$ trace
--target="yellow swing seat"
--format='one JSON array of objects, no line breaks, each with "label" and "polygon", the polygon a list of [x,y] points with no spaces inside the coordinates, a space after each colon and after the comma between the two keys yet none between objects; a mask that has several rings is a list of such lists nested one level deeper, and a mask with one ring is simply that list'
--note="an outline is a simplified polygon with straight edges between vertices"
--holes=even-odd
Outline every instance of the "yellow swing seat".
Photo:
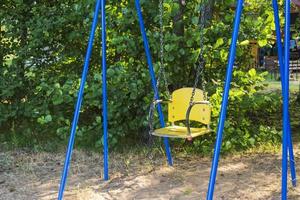
[{"label": "yellow swing seat", "polygon": [[[170,126],[163,128],[157,129],[152,132],[152,136],[153,135],[161,137],[180,138],[188,138],[189,136],[187,131],[187,127],[177,126],[173,125],[175,126]],[[190,128],[191,132],[191,137],[194,138],[199,136],[204,135],[211,132],[211,129],[206,127],[201,127],[203,128]]]},{"label": "yellow swing seat", "polygon": [[[204,101],[204,93],[202,90],[198,89],[195,90],[194,100],[192,106],[190,104],[190,98],[192,94],[193,88],[183,88],[176,90],[172,93],[170,102],[168,100],[168,121],[173,125],[153,130],[151,134],[155,136],[177,138],[188,138],[192,137],[192,138],[200,136],[211,132],[209,126],[211,119],[211,107],[208,101]],[[191,127],[190,126],[190,121],[194,121],[198,122],[206,127]],[[180,121],[185,121],[187,122],[186,126],[178,126],[174,123]],[[190,133],[188,130],[188,126],[190,129]]]}]

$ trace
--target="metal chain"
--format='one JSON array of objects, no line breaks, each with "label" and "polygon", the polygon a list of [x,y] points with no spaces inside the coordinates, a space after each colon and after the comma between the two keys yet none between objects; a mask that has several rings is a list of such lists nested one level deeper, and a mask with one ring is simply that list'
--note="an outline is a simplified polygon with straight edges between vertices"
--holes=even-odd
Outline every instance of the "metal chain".
[{"label": "metal chain", "polygon": [[[195,80],[192,93],[190,100],[190,104],[192,104],[193,103],[196,90],[199,80],[200,77],[202,80],[201,82],[204,95],[204,100],[207,100],[207,97],[204,78],[204,67],[205,63],[203,53],[204,55],[204,37],[205,19],[205,5],[203,1],[202,2],[202,3],[200,11],[200,26],[199,24],[200,32],[200,54],[198,58],[198,63]],[[202,72],[202,76],[200,76],[201,74]]]},{"label": "metal chain", "polygon": [[166,94],[168,99],[170,99],[171,96],[170,93],[168,86],[169,85],[167,79],[165,70],[164,59],[164,38],[163,21],[164,9],[163,5],[164,1],[163,0],[159,0],[159,15],[160,33],[160,54],[159,73],[158,75],[156,87],[159,88],[160,82],[162,77],[165,87]]},{"label": "metal chain", "polygon": [[[163,78],[163,82],[164,82],[167,99],[171,99],[170,91],[169,91],[167,78],[166,76],[164,64],[164,44],[163,21],[164,9],[163,5],[164,1],[163,0],[159,0],[159,24],[160,50],[160,55],[159,72],[157,78],[156,84],[157,92],[159,89],[161,78]],[[149,112],[149,118],[150,136],[154,129],[154,127],[153,123],[155,104],[155,101],[157,101],[156,97],[157,95],[158,94],[154,93],[153,100]]]}]

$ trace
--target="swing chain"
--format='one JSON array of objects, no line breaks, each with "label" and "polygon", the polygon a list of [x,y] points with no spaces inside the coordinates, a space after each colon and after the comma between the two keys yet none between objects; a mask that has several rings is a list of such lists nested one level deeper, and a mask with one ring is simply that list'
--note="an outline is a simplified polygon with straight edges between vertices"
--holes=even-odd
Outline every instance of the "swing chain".
[{"label": "swing chain", "polygon": [[[159,68],[159,72],[156,85],[156,88],[159,89],[159,87],[161,79],[163,79],[164,84],[167,97],[169,100],[171,97],[170,92],[168,86],[169,85],[167,79],[165,70],[164,57],[164,37],[163,28],[164,30],[163,23],[164,7],[163,3],[165,2],[163,0],[159,0],[159,23],[160,29],[159,27],[160,33],[160,59]],[[155,97],[154,95],[154,99],[155,101]]]},{"label": "swing chain", "polygon": [[205,5],[203,2],[200,9],[200,26],[199,24],[200,32],[200,54],[197,60],[198,65],[197,67],[196,76],[193,88],[192,94],[190,100],[190,104],[193,104],[195,94],[198,83],[200,78],[201,78],[201,86],[203,91],[204,99],[205,100],[207,100],[207,97],[205,85],[204,68],[205,64],[204,55],[204,37],[205,19]]},{"label": "swing chain", "polygon": [[[163,5],[164,1],[163,0],[159,0],[159,24],[160,50],[160,55],[159,72],[157,77],[156,86],[157,90],[155,91],[158,93],[159,88],[161,80],[162,78],[164,83],[167,97],[168,100],[172,99],[171,98],[170,92],[168,87],[168,83],[165,71],[164,60],[164,43],[163,24],[163,19],[164,9]],[[153,97],[153,99],[152,103],[150,107],[149,114],[149,120],[150,136],[154,129],[153,123],[154,113],[155,108],[158,103],[161,103],[161,100],[155,98],[159,95],[155,93]]]}]

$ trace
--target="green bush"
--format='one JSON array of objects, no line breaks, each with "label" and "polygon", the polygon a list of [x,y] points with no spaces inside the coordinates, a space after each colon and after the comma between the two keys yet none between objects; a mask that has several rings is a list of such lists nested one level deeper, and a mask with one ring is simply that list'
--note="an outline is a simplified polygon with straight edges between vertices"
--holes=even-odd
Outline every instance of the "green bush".
[{"label": "green bush", "polygon": [[[0,11],[1,25],[1,37],[0,100],[0,141],[7,141],[14,146],[25,146],[32,147],[39,146],[53,148],[54,144],[66,143],[69,135],[72,119],[88,37],[88,32],[92,19],[94,1],[67,0],[62,2],[42,1],[5,1]],[[109,134],[110,146],[114,147],[126,144],[140,144],[148,136],[147,115],[152,96],[147,66],[133,1],[110,1],[106,8],[108,25],[107,36],[108,49],[107,54],[108,71]],[[247,6],[245,12],[257,13],[244,16],[237,53],[237,62],[241,68],[235,72],[230,97],[230,105],[225,137],[226,145],[224,149],[243,148],[256,144],[259,140],[256,131],[259,127],[250,116],[257,116],[263,110],[267,116],[274,110],[264,109],[265,103],[257,93],[262,87],[262,76],[249,69],[249,39],[257,39],[261,45],[268,45],[268,39],[272,38],[272,13],[268,8],[268,3],[260,3],[259,13],[257,7]],[[165,61],[171,90],[186,86],[191,86],[195,77],[195,63],[199,53],[199,11],[198,0],[188,1],[185,6],[173,1],[165,1],[165,13],[164,17],[165,27]],[[227,61],[234,12],[231,8],[232,1],[225,1],[214,6],[210,24],[204,29],[205,39],[204,47],[206,64],[205,77],[214,107],[212,128],[215,128],[221,99],[222,85]],[[100,32],[99,27],[97,30],[83,104],[81,111],[76,141],[78,145],[88,147],[101,147],[102,126],[101,83]],[[158,11],[156,2],[151,1],[141,1],[155,68],[157,72],[159,56]],[[210,150],[215,135],[211,135],[197,145]],[[268,101],[273,105],[276,101]]]},{"label": "green bush", "polygon": [[[224,126],[222,152],[227,152],[244,150],[262,145],[276,145],[280,143],[281,139],[281,132],[276,129],[280,120],[281,98],[280,93],[267,93],[263,90],[265,87],[265,78],[268,73],[257,73],[255,69],[251,69],[245,72],[237,69],[236,68],[233,74],[226,121]],[[219,81],[214,83],[214,87],[208,87],[216,89],[214,91],[210,91],[210,101],[212,105],[212,118],[211,127],[214,133],[205,135],[195,139],[192,146],[186,146],[190,151],[199,153],[208,154],[213,151],[220,111],[221,106],[224,83]],[[179,142],[178,146],[182,146],[183,142]]]},{"label": "green bush", "polygon": [[[250,69],[247,73],[239,70],[234,71],[233,76],[233,81],[231,85],[231,89],[229,99],[229,104],[227,112],[227,119],[225,125],[223,151],[234,150],[242,150],[259,144],[263,144],[263,142],[272,142],[277,143],[280,139],[280,133],[273,128],[269,127],[271,125],[272,118],[270,118],[273,114],[278,112],[278,110],[281,106],[280,96],[277,94],[272,94],[260,93],[264,87],[264,78],[266,73],[257,74],[255,69]],[[219,84],[216,92],[211,98],[212,104],[214,105],[213,112],[213,116],[215,119],[213,122],[212,127],[216,127],[217,123],[216,119],[219,115],[223,88],[223,84]],[[268,134],[267,130],[271,131]]]}]

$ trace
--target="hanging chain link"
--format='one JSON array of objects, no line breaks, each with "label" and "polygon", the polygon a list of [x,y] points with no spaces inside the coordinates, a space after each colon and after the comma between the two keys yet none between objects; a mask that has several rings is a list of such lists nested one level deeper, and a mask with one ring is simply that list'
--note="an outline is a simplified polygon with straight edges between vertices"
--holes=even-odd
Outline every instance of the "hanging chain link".
[{"label": "hanging chain link", "polygon": [[205,14],[206,6],[205,1],[206,0],[202,1],[200,11],[200,22],[199,26],[200,32],[200,54],[197,61],[198,63],[198,65],[196,71],[196,76],[193,88],[192,94],[190,100],[190,104],[192,104],[193,103],[196,90],[200,78],[202,79],[201,82],[201,86],[203,91],[204,99],[205,100],[207,100],[207,97],[205,85],[204,68],[205,63],[204,56],[204,37],[205,19]]},{"label": "hanging chain link", "polygon": [[[159,0],[159,30],[160,46],[160,50],[159,54],[160,54],[159,72],[157,77],[156,86],[157,92],[158,92],[161,80],[163,77],[163,82],[164,82],[167,99],[170,100],[171,98],[170,92],[168,87],[168,83],[165,71],[164,60],[164,43],[163,22],[164,8],[164,4],[163,6],[164,1],[163,0]],[[153,122],[155,105],[157,100],[159,100],[155,98],[159,95],[155,93],[154,92],[153,100],[149,112],[149,127],[150,129],[149,134],[151,135],[152,131],[153,133],[154,127]]]},{"label": "hanging chain link", "polygon": [[[164,1],[163,0],[159,0],[159,15],[160,37],[160,54],[159,73],[157,78],[157,82],[156,86],[158,90],[160,83],[161,79],[163,79],[164,84],[167,97],[169,100],[171,97],[170,92],[168,86],[169,85],[167,79],[165,70],[164,59],[164,29],[163,21],[164,9],[164,4],[163,6]],[[154,98],[155,100],[155,97]]]}]

